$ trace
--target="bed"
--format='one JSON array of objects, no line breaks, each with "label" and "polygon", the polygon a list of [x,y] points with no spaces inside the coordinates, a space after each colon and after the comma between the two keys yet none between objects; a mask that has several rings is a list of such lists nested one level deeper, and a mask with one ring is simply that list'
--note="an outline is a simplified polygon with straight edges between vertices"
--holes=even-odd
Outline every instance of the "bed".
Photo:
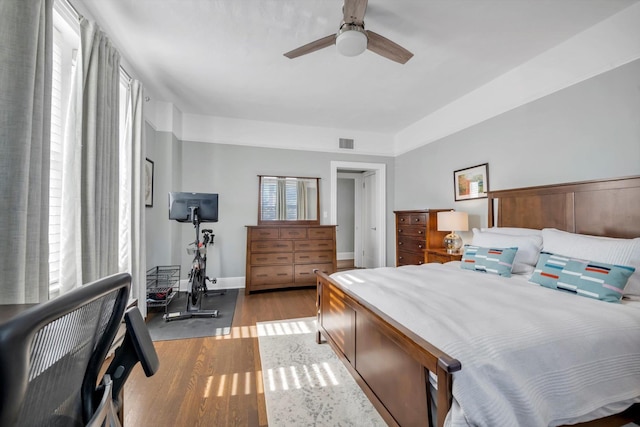
[{"label": "bed", "polygon": [[[632,295],[614,303],[578,296],[530,283],[533,275],[544,276],[539,264],[532,270],[506,277],[461,269],[459,263],[451,263],[346,272],[332,275],[317,273],[318,343],[327,340],[389,425],[415,426],[502,425],[562,425],[598,419],[623,411],[640,399],[640,298]],[[546,237],[544,248],[558,248],[560,253],[575,251],[582,257],[610,241],[588,236],[599,236],[628,239],[620,243],[635,248],[640,245],[640,199],[640,177],[621,178],[489,192],[488,201],[488,228],[473,236],[494,239],[487,233],[527,229]]]}]

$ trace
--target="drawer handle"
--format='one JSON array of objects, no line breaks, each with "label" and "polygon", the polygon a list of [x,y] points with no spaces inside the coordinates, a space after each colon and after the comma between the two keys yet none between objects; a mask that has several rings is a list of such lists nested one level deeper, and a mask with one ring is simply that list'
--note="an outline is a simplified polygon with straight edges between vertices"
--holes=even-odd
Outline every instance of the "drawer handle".
[{"label": "drawer handle", "polygon": [[268,277],[268,274],[258,274],[257,277]]},{"label": "drawer handle", "polygon": [[265,257],[261,258],[257,258],[258,261],[265,261],[269,258],[263,258]]},{"label": "drawer handle", "polygon": [[418,262],[418,265],[422,265],[423,263],[422,259],[421,261]]},{"label": "drawer handle", "polygon": [[424,231],[420,230],[419,229],[418,234],[423,234],[423,232]]},{"label": "drawer handle", "polygon": [[419,249],[423,248],[423,245],[422,244],[418,244],[418,248],[421,248]]},{"label": "drawer handle", "polygon": [[413,219],[416,221],[414,222],[418,222],[421,220],[418,218]]},{"label": "drawer handle", "polygon": [[403,256],[399,256],[398,259],[401,260],[403,259]]},{"label": "drawer handle", "polygon": [[398,231],[398,233],[402,233],[403,231],[404,230],[399,228]]},{"label": "drawer handle", "polygon": [[399,246],[403,245],[403,242],[398,242],[398,244]]},{"label": "drawer handle", "polygon": [[287,276],[287,273],[277,273],[277,276]]},{"label": "drawer handle", "polygon": [[274,245],[279,248],[283,247],[287,247],[287,245],[285,244],[276,244],[278,245]]},{"label": "drawer handle", "polygon": [[400,222],[405,222],[405,218],[400,218]]},{"label": "drawer handle", "polygon": [[307,259],[310,257],[308,256],[300,256],[301,259]]},{"label": "drawer handle", "polygon": [[278,260],[287,260],[287,257],[277,257]]},{"label": "drawer handle", "polygon": [[302,275],[308,275],[311,273],[307,272],[302,272],[298,274]]}]

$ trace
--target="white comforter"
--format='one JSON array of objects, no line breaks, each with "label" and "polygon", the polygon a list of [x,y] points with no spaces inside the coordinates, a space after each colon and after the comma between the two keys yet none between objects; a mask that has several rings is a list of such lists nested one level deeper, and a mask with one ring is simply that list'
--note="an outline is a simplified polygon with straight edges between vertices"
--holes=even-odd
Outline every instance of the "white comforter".
[{"label": "white comforter", "polygon": [[461,371],[454,373],[453,388],[454,401],[445,424],[449,426],[543,426],[577,422],[600,417],[621,411],[635,401],[640,401],[640,308],[637,304],[613,304],[568,294],[527,283],[522,277],[505,278],[460,269],[456,264],[435,264],[343,272],[332,275],[342,285],[462,363]]}]

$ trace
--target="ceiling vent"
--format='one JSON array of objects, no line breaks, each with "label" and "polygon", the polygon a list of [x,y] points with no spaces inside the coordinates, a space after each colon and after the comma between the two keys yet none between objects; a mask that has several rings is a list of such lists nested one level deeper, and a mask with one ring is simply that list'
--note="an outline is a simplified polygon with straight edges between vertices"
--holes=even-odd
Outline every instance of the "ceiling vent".
[{"label": "ceiling vent", "polygon": [[352,139],[344,138],[340,138],[339,141],[339,148],[344,149],[354,149],[354,140]]}]

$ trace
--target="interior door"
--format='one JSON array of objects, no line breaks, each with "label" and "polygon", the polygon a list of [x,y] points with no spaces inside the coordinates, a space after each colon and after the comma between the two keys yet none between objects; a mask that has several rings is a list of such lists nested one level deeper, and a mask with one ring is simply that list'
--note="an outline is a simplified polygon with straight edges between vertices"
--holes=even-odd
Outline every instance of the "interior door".
[{"label": "interior door", "polygon": [[377,178],[375,172],[366,172],[363,176],[363,208],[362,212],[363,242],[363,263],[365,268],[374,268],[378,267],[377,258],[378,236],[377,227],[377,213],[376,192]]}]

